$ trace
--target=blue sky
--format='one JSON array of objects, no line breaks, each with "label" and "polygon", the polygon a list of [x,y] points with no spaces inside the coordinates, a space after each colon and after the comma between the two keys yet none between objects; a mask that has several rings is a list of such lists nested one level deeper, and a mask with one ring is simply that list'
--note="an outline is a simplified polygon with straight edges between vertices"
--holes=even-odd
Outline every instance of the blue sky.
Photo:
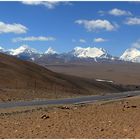
[{"label": "blue sky", "polygon": [[[114,55],[119,56],[128,48],[135,46],[140,47],[140,10],[140,4],[133,2],[71,2],[45,3],[41,2],[37,3],[17,2],[0,2],[0,46],[7,49],[16,48],[24,44],[26,44],[42,52],[43,51],[47,50],[47,48],[51,46],[53,48],[58,52],[64,52],[72,50],[75,46],[88,47],[101,47],[107,50],[110,54]],[[135,43],[136,45],[131,45]]]}]

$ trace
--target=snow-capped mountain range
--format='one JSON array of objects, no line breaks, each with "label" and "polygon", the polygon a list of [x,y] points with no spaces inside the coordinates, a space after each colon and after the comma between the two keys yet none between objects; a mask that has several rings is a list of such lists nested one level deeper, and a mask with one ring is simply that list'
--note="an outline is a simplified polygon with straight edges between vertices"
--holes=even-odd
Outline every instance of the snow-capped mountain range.
[{"label": "snow-capped mountain range", "polygon": [[56,50],[55,52],[50,46],[47,51],[46,50],[44,54],[51,54],[49,55],[53,54],[57,54]]},{"label": "snow-capped mountain range", "polygon": [[140,50],[139,50],[136,48],[130,48],[128,49],[124,52],[120,58],[122,60],[127,61],[140,63]]},{"label": "snow-capped mountain range", "polygon": [[36,54],[37,52],[35,49],[31,48],[27,47],[29,46],[24,45],[22,46],[18,47],[20,48],[14,49],[10,49],[9,52],[12,56],[13,54],[14,56],[19,55],[23,53],[33,55],[31,54]]},{"label": "snow-capped mountain range", "polygon": [[77,47],[75,48],[74,48],[72,52],[74,56],[84,58],[90,57],[91,58],[96,58],[100,57],[104,58],[108,58],[108,53],[106,52],[107,51],[102,48],[97,48],[95,47],[91,48],[89,47],[85,48]]},{"label": "snow-capped mountain range", "polygon": [[72,51],[65,53],[60,54],[58,53],[50,47],[50,48],[43,53],[39,52],[33,48],[28,47],[30,46],[24,45],[22,46],[18,47],[20,48],[5,50],[4,48],[0,47],[0,52],[6,53],[10,55],[21,57],[22,56],[26,56],[27,58],[27,56],[32,58],[34,56],[43,57],[41,56],[48,55],[58,55],[63,56],[61,55],[65,56],[66,54],[72,56],[70,57],[85,58],[99,58],[112,59],[112,56],[107,53],[107,51],[101,48],[91,47],[93,48],[89,47],[85,48],[77,47],[72,50]]},{"label": "snow-capped mountain range", "polygon": [[26,45],[23,45],[18,48],[14,49],[11,49],[7,50],[1,47],[0,48],[0,52],[10,55],[12,55],[24,60],[35,61],[33,62],[49,63],[47,62],[53,63],[51,62],[59,63],[63,62],[63,63],[76,61],[78,62],[81,61],[88,62],[111,61],[125,61],[136,62],[140,62],[140,50],[133,48],[128,49],[119,57],[115,57],[109,54],[108,53],[105,49],[101,48],[93,47],[89,47],[85,48],[79,47],[74,48],[72,51],[64,53],[58,53],[50,47],[50,48],[43,53],[39,52],[33,48],[30,48],[30,47]]}]

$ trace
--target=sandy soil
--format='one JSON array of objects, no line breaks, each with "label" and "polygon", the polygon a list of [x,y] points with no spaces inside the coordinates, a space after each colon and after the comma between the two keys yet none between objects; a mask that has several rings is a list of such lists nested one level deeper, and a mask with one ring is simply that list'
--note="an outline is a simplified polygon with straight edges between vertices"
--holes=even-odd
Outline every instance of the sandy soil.
[{"label": "sandy soil", "polygon": [[67,92],[66,94],[62,92],[61,94],[58,92],[57,92],[52,93],[51,91],[43,90],[45,89],[40,90],[24,89],[4,89],[0,90],[0,102],[18,101],[32,100],[39,99],[53,99],[68,98],[77,97],[81,95],[69,93]]},{"label": "sandy soil", "polygon": [[98,63],[86,64],[82,64],[76,63],[78,64],[71,64],[53,65],[46,65],[46,69],[47,68],[56,72],[62,73],[65,74],[74,75],[87,78],[96,79],[105,79],[113,81],[116,83],[123,84],[128,85],[126,84],[135,85],[139,85],[140,81],[140,64],[138,63],[119,63],[121,64],[113,63]]},{"label": "sandy soil", "polygon": [[57,106],[30,108],[4,110],[0,110],[0,138],[140,138],[140,97],[132,97],[128,99],[124,99],[116,101],[102,102],[98,102],[93,104],[81,105]]}]

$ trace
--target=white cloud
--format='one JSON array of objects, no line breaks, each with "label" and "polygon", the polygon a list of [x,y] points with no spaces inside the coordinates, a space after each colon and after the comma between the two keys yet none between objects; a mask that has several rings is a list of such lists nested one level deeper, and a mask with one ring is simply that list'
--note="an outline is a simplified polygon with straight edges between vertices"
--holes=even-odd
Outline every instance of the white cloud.
[{"label": "white cloud", "polygon": [[42,36],[36,37],[32,36],[30,37],[26,37],[22,38],[22,37],[13,38],[12,41],[15,42],[29,41],[53,41],[56,39],[53,37],[46,37]]},{"label": "white cloud", "polygon": [[103,20],[100,19],[96,20],[77,20],[74,22],[80,25],[82,25],[89,31],[97,31],[101,30],[112,31],[116,30],[118,27],[118,25],[114,23],[109,22],[108,20]]},{"label": "white cloud", "polygon": [[107,14],[115,16],[132,16],[133,15],[130,11],[122,10],[117,8],[113,8],[115,9],[111,9],[110,11],[103,11],[101,10],[97,12],[102,16],[105,16],[103,15]]},{"label": "white cloud", "polygon": [[128,25],[140,25],[140,18],[134,17],[132,18],[127,18],[125,22],[124,23]]},{"label": "white cloud", "polygon": [[49,9],[51,9],[56,8],[54,7],[61,3],[68,4],[70,4],[70,2],[65,2],[67,1],[63,2],[65,1],[61,2],[63,1],[22,1],[23,4],[30,5],[42,5],[48,8]]},{"label": "white cloud", "polygon": [[96,42],[106,42],[107,40],[108,39],[98,38],[94,38],[93,41]]},{"label": "white cloud", "polygon": [[84,39],[80,39],[79,42],[82,43],[86,43],[86,40]]},{"label": "white cloud", "polygon": [[13,33],[17,34],[26,33],[28,29],[26,29],[28,28],[20,24],[12,23],[14,24],[9,24],[2,22],[0,22],[0,33]]},{"label": "white cloud", "polygon": [[105,11],[100,10],[100,11],[97,12],[102,16],[106,15],[105,14]]},{"label": "white cloud", "polygon": [[120,9],[115,8],[111,10],[107,13],[114,16],[131,16],[133,14],[129,11],[122,10]]},{"label": "white cloud", "polygon": [[137,40],[137,41],[132,44],[132,47],[135,48],[140,48],[140,39]]}]

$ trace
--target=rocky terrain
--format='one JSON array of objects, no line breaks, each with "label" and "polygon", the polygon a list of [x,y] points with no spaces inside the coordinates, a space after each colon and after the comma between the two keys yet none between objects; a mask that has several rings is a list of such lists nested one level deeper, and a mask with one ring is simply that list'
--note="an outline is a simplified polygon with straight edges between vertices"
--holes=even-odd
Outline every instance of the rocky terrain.
[{"label": "rocky terrain", "polygon": [[59,106],[42,107],[32,108],[26,108],[6,109],[8,110],[2,109],[0,111],[0,138],[58,138],[124,138],[140,138],[140,118],[139,120],[140,112],[140,97],[130,97],[132,98],[113,101],[99,102],[92,104],[71,105]]}]

